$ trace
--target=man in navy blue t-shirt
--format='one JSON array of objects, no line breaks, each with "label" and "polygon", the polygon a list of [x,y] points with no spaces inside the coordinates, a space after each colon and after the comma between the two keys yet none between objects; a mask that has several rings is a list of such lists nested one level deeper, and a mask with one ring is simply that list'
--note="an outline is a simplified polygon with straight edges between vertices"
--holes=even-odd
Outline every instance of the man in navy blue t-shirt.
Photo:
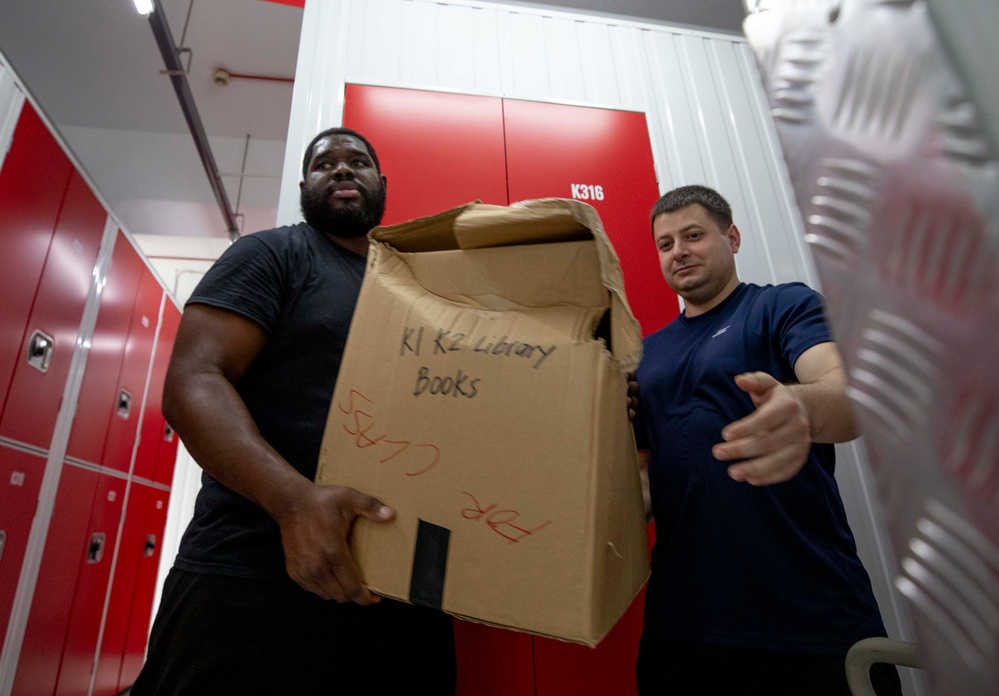
[{"label": "man in navy blue t-shirt", "polygon": [[[741,240],[728,203],[717,192],[702,186],[686,186],[665,194],[652,209],[652,227],[663,276],[686,305],[680,317],[646,339],[644,357],[637,374],[642,396],[635,430],[648,474],[656,534],[637,674],[641,695],[727,693],[772,695],[850,694],[844,671],[845,653],[856,640],[886,634],[867,574],[860,561],[834,477],[834,443],[856,438],[841,360],[824,319],[821,298],[802,283],[760,287],[739,281],[734,260]],[[880,696],[901,693],[895,668],[878,664],[872,675]]]}]

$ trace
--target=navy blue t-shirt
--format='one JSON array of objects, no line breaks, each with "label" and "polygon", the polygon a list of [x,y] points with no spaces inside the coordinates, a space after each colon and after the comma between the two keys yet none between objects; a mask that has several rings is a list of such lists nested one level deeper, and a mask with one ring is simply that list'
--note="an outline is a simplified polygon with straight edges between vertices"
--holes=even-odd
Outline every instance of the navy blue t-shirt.
[{"label": "navy blue t-shirt", "polygon": [[785,384],[795,382],[794,363],[810,347],[831,340],[819,296],[805,285],[794,283],[777,286],[740,285],[720,305],[696,317],[681,316],[644,341],[644,356],[637,373],[642,401],[636,427],[639,444],[652,450],[649,474],[657,538],[652,555],[652,573],[646,597],[645,630],[654,637],[775,650],[831,654],[844,652],[858,639],[885,633],[868,576],[859,559],[834,477],[834,446],[813,444],[808,462],[791,481],[760,488],[730,479],[726,469],[733,463],[717,461],[711,454],[712,446],[722,441],[721,429],[755,410],[750,397],[734,384],[736,374],[764,370]]},{"label": "navy blue t-shirt", "polygon": [[[265,440],[306,478],[314,479],[328,411],[366,264],[364,258],[337,245],[304,223],[240,237],[220,258],[198,285],[187,304],[198,303],[233,311],[258,323],[269,334],[266,344],[236,387]],[[278,526],[266,512],[206,474],[202,476],[203,486],[196,499],[194,516],[183,537],[175,565],[183,570],[288,581]]]}]

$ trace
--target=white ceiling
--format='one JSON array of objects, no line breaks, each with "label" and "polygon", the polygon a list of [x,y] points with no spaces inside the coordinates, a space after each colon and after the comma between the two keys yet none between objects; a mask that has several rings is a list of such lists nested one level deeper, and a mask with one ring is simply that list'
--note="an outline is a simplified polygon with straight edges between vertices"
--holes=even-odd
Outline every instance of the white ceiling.
[{"label": "white ceiling", "polygon": [[[189,201],[211,206],[212,194],[200,165],[169,78],[160,73],[164,66],[147,19],[137,14],[131,0],[1,0],[0,5],[0,53],[64,137],[111,206],[130,211],[142,197],[134,190],[146,182],[161,195],[172,195],[178,207]],[[191,48],[188,81],[221,171],[241,171],[244,148],[247,159],[244,171],[260,175],[245,179],[242,191],[237,190],[239,177],[223,177],[232,202],[239,196],[244,207],[262,211],[277,207],[277,188],[292,92],[292,83],[234,78],[225,86],[216,85],[212,77],[219,67],[232,73],[293,78],[303,9],[264,0],[160,0],[177,44]],[[745,13],[742,0],[552,0],[544,5],[704,28],[739,34]],[[146,157],[141,144],[145,140],[160,149],[173,147],[167,156]],[[179,230],[165,226],[145,232],[177,234]],[[223,234],[219,215],[208,234]],[[495,4],[538,6],[533,3],[506,0]],[[177,184],[176,194],[163,193]]]}]

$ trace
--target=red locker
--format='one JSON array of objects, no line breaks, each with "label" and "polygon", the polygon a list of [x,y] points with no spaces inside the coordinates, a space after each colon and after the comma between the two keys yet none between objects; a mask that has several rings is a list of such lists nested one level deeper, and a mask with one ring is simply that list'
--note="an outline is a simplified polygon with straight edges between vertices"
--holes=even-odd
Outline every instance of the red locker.
[{"label": "red locker", "polygon": [[121,659],[121,666],[117,687],[120,692],[130,686],[138,675],[144,660],[146,645],[152,617],[152,607],[161,552],[161,545],[169,499],[169,493],[158,488],[135,486],[143,492],[144,517],[140,534],[142,551],[139,556],[135,578],[135,590],[130,604],[127,634]]},{"label": "red locker", "polygon": [[118,386],[124,347],[143,264],[121,232],[116,235],[111,265],[101,299],[100,307],[79,396],[77,409],[66,455],[94,464],[101,464],[109,426],[116,409],[118,397]]},{"label": "red locker", "polygon": [[0,415],[2,415],[10,382],[21,356],[24,334],[42,270],[51,243],[53,232],[72,169],[70,162],[29,104],[25,104],[14,133],[12,144],[0,172],[0,255],[4,260],[4,272],[0,276],[0,370]]},{"label": "red locker", "polygon": [[163,291],[158,281],[133,251],[133,256],[141,266],[138,287],[127,335],[124,344],[120,376],[115,393],[107,439],[101,465],[128,473],[131,465],[133,450],[138,433],[140,416],[153,349],[160,305]]},{"label": "red locker", "polygon": [[38,498],[38,494],[45,467],[45,459],[40,456],[5,447],[0,444],[0,646],[6,633],[23,559]]},{"label": "red locker", "polygon": [[[18,342],[18,359],[0,426],[0,435],[43,448],[49,447],[79,329],[83,309],[90,286],[107,214],[80,176],[72,173],[41,276],[24,339]],[[47,367],[29,364],[28,356],[42,349],[42,335],[50,337],[53,347]],[[38,363],[46,359],[38,354]]]},{"label": "red locker", "polygon": [[[149,396],[147,400],[147,414],[154,412],[156,419],[148,421],[153,431],[149,433],[150,441],[157,443],[157,452],[152,479],[156,482],[167,486],[171,485],[180,440],[162,415],[162,401],[163,385],[181,317],[181,311],[167,298],[165,302],[159,337],[157,344]],[[144,422],[143,438],[146,438],[146,426]],[[144,456],[140,459],[145,467],[146,460]]]},{"label": "red locker", "polygon": [[550,196],[583,200],[596,208],[618,255],[623,270],[628,300],[646,335],[659,329],[680,314],[678,300],[663,279],[654,245],[648,215],[659,195],[645,116],[641,113],[504,99],[506,150],[511,202]]},{"label": "red locker", "polygon": [[126,479],[99,473],[88,525],[85,532],[86,542],[84,556],[77,580],[56,691],[67,696],[84,692],[89,687],[105,604],[106,597],[123,508],[126,484]]},{"label": "red locker", "polygon": [[486,203],[505,205],[508,201],[503,135],[503,115],[501,99],[446,93],[347,84],[343,124],[365,135],[377,150],[383,174],[388,178],[388,199],[384,224],[392,224],[433,214],[478,199]]},{"label": "red locker", "polygon": [[65,463],[62,471],[54,508],[27,624],[12,693],[16,696],[50,696],[55,690],[72,610],[77,579],[86,561],[90,544],[89,521],[100,476],[95,472]]}]

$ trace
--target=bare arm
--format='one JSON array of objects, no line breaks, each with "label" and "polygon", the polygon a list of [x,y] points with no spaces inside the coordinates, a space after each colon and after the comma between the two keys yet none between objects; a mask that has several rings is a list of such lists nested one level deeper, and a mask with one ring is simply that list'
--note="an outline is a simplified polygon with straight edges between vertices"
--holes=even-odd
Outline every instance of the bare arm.
[{"label": "bare arm", "polygon": [[349,531],[358,515],[381,521],[391,519],[394,513],[374,498],[341,486],[318,486],[301,475],[263,439],[235,387],[265,345],[268,335],[258,324],[235,313],[195,303],[184,311],[164,387],[164,413],[202,469],[222,484],[261,507],[276,520],[280,528],[288,575],[304,588],[324,598],[368,604],[379,600],[364,587],[346,541]]},{"label": "bare arm", "polygon": [[737,385],[751,396],[756,409],[752,414],[725,427],[722,432],[724,442],[714,446],[711,453],[720,461],[744,460],[730,467],[729,474],[733,479],[756,485],[765,485],[788,480],[798,473],[805,463],[812,442],[845,442],[857,436],[845,388],[845,377],[840,355],[834,343],[829,342],[813,346],[801,355],[794,367],[799,384],[783,385],[768,374],[760,372],[746,373],[735,378]]}]

